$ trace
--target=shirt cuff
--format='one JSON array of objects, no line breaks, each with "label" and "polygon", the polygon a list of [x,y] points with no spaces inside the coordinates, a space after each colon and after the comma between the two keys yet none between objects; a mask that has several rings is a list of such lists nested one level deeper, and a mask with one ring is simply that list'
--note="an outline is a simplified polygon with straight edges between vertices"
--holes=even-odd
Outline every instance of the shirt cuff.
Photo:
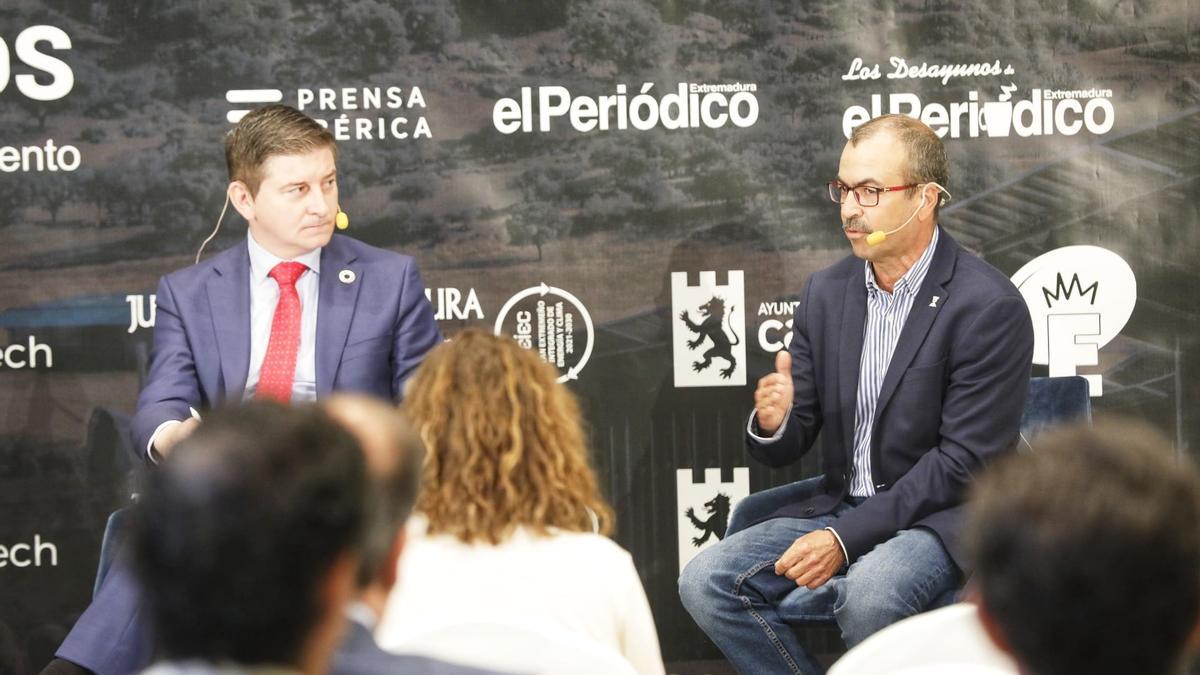
[{"label": "shirt cuff", "polygon": [[158,464],[162,458],[154,447],[154,441],[161,432],[168,426],[181,423],[181,420],[169,420],[162,423],[156,428],[149,441],[146,448],[147,456],[153,464]]},{"label": "shirt cuff", "polygon": [[837,541],[842,551],[846,567],[849,565],[849,560],[847,550],[841,538],[837,533],[832,527],[825,527],[824,529],[832,533]]},{"label": "shirt cuff", "polygon": [[787,424],[788,418],[786,415],[780,426],[772,436],[766,437],[762,436],[757,433],[758,427],[756,421],[757,410],[750,413],[747,425],[747,432],[752,439],[761,443],[772,443],[779,440],[783,435]]}]

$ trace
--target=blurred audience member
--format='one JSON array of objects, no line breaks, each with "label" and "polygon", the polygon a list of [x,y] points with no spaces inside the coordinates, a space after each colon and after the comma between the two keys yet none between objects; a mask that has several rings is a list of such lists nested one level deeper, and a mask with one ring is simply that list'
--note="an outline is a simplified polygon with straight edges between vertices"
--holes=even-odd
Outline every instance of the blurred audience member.
[{"label": "blurred audience member", "polygon": [[936,673],[1020,673],[1024,675],[1164,675],[1180,673],[1188,653],[1196,651],[1200,614],[1200,476],[1191,461],[1176,461],[1169,444],[1151,428],[1129,421],[1058,429],[1038,438],[1036,452],[1006,457],[984,473],[968,501],[967,544],[975,572],[968,584],[968,601],[906,619],[873,635],[835,663],[829,675],[932,675]]},{"label": "blurred audience member", "polygon": [[424,451],[419,437],[395,407],[378,400],[361,395],[335,394],[322,404],[328,414],[358,439],[364,453],[374,492],[370,519],[358,570],[359,598],[345,610],[349,622],[346,635],[333,661],[332,675],[397,675],[405,673],[429,675],[486,675],[490,672],[410,654],[397,654],[383,650],[376,643],[372,634],[390,591],[397,582],[398,563],[405,544],[405,526],[417,495]]},{"label": "blurred audience member", "polygon": [[[630,555],[605,536],[611,531],[612,511],[601,495],[589,461],[578,403],[557,380],[557,370],[511,340],[471,329],[431,352],[408,386],[404,404],[427,449],[421,492],[400,567],[401,583],[392,592],[376,635],[383,647],[400,651],[420,644],[421,635],[437,628],[487,620],[507,625],[538,626],[587,638],[620,654],[640,673],[663,673],[663,665],[649,605]],[[461,650],[470,652],[469,636],[463,635]]]},{"label": "blurred audience member", "polygon": [[362,540],[368,520],[368,493],[364,458],[354,438],[319,409],[258,402],[214,412],[150,477],[137,513],[133,546],[135,562],[162,661],[146,671],[155,675],[256,672],[262,670],[324,675],[346,625],[343,610],[356,593]]},{"label": "blurred audience member", "polygon": [[1181,672],[1187,653],[1195,651],[1200,615],[1200,476],[1192,462],[1176,460],[1170,444],[1148,426],[1127,422],[1066,429],[1040,439],[1037,452],[1011,457],[991,469],[976,486],[969,512],[969,549],[975,564],[974,591],[983,627],[999,648],[1012,654],[1025,672],[1035,675],[1110,674],[1164,675]]}]

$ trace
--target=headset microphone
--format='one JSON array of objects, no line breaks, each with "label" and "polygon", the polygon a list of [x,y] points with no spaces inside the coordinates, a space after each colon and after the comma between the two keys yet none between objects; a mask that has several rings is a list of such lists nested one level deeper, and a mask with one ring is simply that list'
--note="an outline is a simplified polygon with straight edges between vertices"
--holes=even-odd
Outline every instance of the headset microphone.
[{"label": "headset microphone", "polygon": [[[873,246],[881,244],[890,235],[901,230],[908,225],[916,215],[926,204],[926,194],[922,185],[921,201],[917,208],[902,225],[891,230],[887,231],[876,231],[869,234],[866,238],[868,245]],[[942,203],[948,202],[951,198],[950,193],[943,187],[935,182],[930,182],[925,185],[932,185],[945,194],[945,199]]]},{"label": "headset microphone", "polygon": [[224,205],[213,230],[211,233],[202,243],[199,248],[195,257],[194,263],[198,264],[203,251],[209,242],[215,237],[218,232],[230,202],[229,196],[227,191]]},{"label": "headset microphone", "polygon": [[[224,205],[213,230],[200,246],[193,262],[198,264],[203,251],[209,242],[215,237],[218,232],[230,202],[229,196],[227,192]],[[349,226],[349,218],[347,214],[341,210],[339,205],[338,212],[335,217],[335,226],[340,230],[346,230]]]}]

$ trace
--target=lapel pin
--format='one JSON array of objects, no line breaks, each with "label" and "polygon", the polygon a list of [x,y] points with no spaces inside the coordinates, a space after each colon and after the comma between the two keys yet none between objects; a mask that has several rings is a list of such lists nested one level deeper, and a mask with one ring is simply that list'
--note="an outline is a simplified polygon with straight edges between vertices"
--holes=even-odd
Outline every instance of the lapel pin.
[{"label": "lapel pin", "polygon": [[347,284],[353,283],[356,279],[356,274],[352,270],[344,269],[339,272],[339,279],[342,283]]},{"label": "lapel pin", "polygon": [[931,307],[936,308],[937,306],[938,301],[940,300],[940,296],[934,295],[931,300],[929,307]]}]

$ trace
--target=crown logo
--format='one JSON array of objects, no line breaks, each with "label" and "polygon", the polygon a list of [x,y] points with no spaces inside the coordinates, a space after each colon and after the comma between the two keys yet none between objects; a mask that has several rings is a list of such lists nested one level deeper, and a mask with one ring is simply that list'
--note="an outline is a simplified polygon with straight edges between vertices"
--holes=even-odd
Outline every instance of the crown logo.
[{"label": "crown logo", "polygon": [[1085,288],[1081,284],[1077,273],[1072,275],[1070,283],[1065,283],[1061,272],[1056,277],[1056,284],[1054,290],[1044,287],[1042,289],[1044,298],[1048,308],[1059,302],[1064,302],[1074,297],[1089,296],[1089,304],[1094,305],[1098,288],[1098,281]]}]

